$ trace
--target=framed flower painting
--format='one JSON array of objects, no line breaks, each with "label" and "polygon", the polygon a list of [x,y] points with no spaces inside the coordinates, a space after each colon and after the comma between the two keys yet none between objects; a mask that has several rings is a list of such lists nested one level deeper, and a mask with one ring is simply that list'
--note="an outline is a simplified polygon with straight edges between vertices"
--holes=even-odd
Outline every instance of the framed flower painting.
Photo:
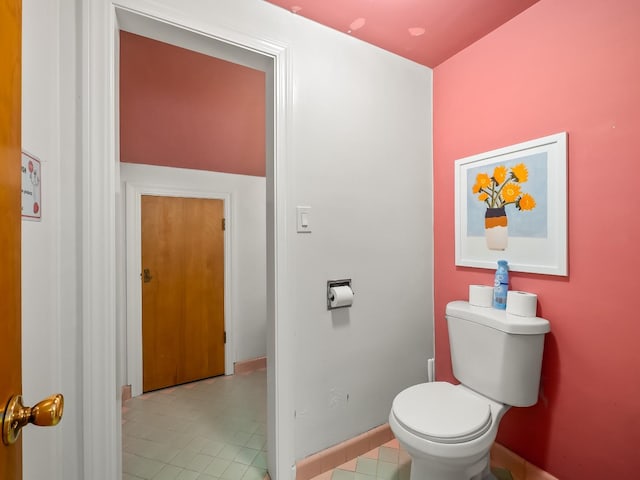
[{"label": "framed flower painting", "polygon": [[563,276],[568,275],[567,252],[567,133],[560,133],[460,159],[455,162],[455,265],[495,269],[499,258],[509,261],[509,270]]}]

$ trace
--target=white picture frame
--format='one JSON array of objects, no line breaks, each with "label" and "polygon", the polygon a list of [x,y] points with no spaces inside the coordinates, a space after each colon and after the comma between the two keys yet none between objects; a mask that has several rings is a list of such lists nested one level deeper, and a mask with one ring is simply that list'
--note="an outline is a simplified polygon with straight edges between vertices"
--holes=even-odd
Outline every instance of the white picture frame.
[{"label": "white picture frame", "polygon": [[568,276],[567,241],[567,132],[562,132],[548,136],[460,159],[455,161],[455,265],[460,266],[495,269],[500,258],[507,260],[511,271],[564,276]]}]

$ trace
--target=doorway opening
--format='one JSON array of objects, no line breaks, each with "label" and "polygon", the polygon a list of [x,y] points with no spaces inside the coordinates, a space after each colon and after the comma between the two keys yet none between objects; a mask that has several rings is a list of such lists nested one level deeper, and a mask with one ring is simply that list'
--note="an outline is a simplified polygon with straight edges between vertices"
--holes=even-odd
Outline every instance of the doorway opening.
[{"label": "doorway opening", "polygon": [[84,407],[83,426],[85,475],[107,480],[115,478],[121,470],[120,405],[113,393],[118,357],[115,322],[115,235],[114,214],[118,166],[114,161],[117,143],[115,128],[117,115],[115,85],[104,79],[117,78],[117,33],[119,29],[208,54],[217,49],[219,59],[235,55],[238,63],[256,61],[262,64],[267,76],[267,253],[267,378],[268,468],[272,478],[291,479],[294,471],[292,363],[293,349],[291,303],[287,296],[291,273],[287,244],[287,176],[288,113],[290,105],[288,49],[269,40],[227,30],[212,19],[205,29],[194,30],[177,12],[168,12],[155,4],[144,3],[145,13],[123,8],[95,0],[86,12],[83,43],[89,47],[83,52],[87,73],[83,88],[91,107],[83,110],[86,167],[83,171],[85,203],[83,229],[83,311],[86,321],[83,330],[83,385]]},{"label": "doorway opening", "polygon": [[[117,17],[119,30],[134,34],[220,59],[265,72],[266,87],[265,98],[266,108],[265,137],[267,141],[265,160],[268,184],[270,180],[269,171],[274,172],[274,142],[270,140],[274,135],[274,122],[269,114],[273,115],[275,98],[274,85],[274,59],[264,55],[245,50],[238,46],[226,44],[214,39],[170,25],[134,15],[130,12],[119,12]],[[133,356],[132,348],[128,348],[128,371],[133,373],[135,381],[132,391],[133,396],[143,391],[137,385],[144,385],[143,379],[138,377],[144,370],[144,362],[139,357],[140,352]],[[142,318],[142,304],[127,309],[127,334],[137,342],[139,335],[135,319]],[[138,273],[127,272],[127,291],[141,298],[141,292],[137,290],[132,292],[133,280],[143,269],[137,266]],[[141,211],[141,196],[137,196],[144,188],[140,187],[133,198],[134,203],[135,219]],[[232,359],[233,339],[225,350],[227,359]],[[132,225],[128,221],[128,232],[138,233],[139,225]],[[227,361],[225,374],[233,373],[233,362]],[[268,375],[269,386],[275,385],[275,375]],[[139,245],[138,238],[133,238],[134,249]],[[269,452],[276,449],[268,442]],[[229,264],[225,272],[229,274]],[[131,318],[130,314],[140,316]],[[127,294],[127,303],[131,304]],[[267,198],[265,204],[270,206]],[[270,243],[266,243],[267,251]],[[270,189],[267,188],[267,197]]]}]

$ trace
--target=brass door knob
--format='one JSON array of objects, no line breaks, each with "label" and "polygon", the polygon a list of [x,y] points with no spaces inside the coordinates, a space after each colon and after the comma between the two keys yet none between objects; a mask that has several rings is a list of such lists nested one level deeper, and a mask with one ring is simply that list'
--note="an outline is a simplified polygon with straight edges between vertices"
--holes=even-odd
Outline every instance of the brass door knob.
[{"label": "brass door knob", "polygon": [[43,400],[32,407],[25,407],[22,401],[22,397],[19,395],[12,396],[9,400],[5,409],[2,413],[2,440],[5,445],[11,445],[18,439],[21,429],[26,425],[30,423],[40,426],[54,426],[58,424],[62,418],[64,406],[64,399],[62,394],[54,394]]}]

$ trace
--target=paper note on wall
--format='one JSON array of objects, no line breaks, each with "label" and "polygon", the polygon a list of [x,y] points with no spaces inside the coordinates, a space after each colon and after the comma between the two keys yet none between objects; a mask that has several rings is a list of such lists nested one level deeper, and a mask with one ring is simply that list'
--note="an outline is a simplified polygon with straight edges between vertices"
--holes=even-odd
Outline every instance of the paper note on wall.
[{"label": "paper note on wall", "polygon": [[21,167],[22,179],[22,219],[39,221],[41,218],[42,207],[41,200],[41,163],[37,158],[25,152],[22,152],[22,163]]}]

